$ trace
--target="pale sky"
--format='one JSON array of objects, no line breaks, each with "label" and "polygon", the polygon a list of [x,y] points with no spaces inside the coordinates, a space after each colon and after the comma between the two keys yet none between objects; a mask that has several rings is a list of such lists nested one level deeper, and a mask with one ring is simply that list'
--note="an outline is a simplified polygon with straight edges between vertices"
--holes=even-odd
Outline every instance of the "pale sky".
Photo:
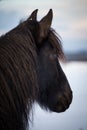
[{"label": "pale sky", "polygon": [[17,25],[21,18],[23,18],[28,17],[31,13],[31,12],[37,8],[39,9],[38,14],[38,20],[39,20],[47,13],[50,8],[52,8],[54,13],[52,26],[62,38],[63,42],[64,49],[70,51],[77,51],[83,49],[83,50],[87,50],[87,0],[49,0],[11,0],[4,0],[0,1],[0,34],[2,34],[13,28]]}]

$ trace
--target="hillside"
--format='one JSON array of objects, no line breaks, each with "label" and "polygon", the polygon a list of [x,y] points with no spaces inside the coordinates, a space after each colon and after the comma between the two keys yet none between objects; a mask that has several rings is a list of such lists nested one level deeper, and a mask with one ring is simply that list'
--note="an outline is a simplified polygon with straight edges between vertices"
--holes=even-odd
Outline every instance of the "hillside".
[{"label": "hillside", "polygon": [[77,53],[65,53],[66,57],[66,60],[69,61],[87,61],[87,52],[85,51],[81,51]]}]

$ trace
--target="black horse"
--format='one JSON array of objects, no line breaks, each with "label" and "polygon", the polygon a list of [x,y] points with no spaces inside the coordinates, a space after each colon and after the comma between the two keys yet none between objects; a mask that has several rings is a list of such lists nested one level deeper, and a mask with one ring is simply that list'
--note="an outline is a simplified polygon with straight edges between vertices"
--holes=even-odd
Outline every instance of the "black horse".
[{"label": "black horse", "polygon": [[55,31],[51,28],[51,24],[53,15],[52,9],[50,9],[47,15],[41,19],[38,23],[37,18],[37,12],[38,10],[33,11],[29,18],[25,21],[21,22],[18,26],[4,35],[0,37],[0,130],[25,130],[27,129],[30,110],[32,109],[32,104],[37,101],[40,105],[44,109],[56,112],[63,112],[68,108],[71,103],[72,99],[72,92],[66,77],[60,65],[59,60],[60,59],[62,59],[64,55],[62,50],[60,38],[56,35]]}]

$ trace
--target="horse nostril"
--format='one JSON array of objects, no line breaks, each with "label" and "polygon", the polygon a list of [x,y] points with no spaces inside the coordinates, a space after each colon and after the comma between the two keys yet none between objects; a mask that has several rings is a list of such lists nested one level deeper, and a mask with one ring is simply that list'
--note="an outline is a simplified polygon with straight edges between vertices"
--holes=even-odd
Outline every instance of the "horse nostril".
[{"label": "horse nostril", "polygon": [[69,92],[65,92],[64,95],[69,105],[70,105],[72,101],[73,95],[72,91],[70,90]]},{"label": "horse nostril", "polygon": [[54,110],[56,112],[63,112],[67,109],[68,109],[72,101],[72,91],[68,92],[70,93],[63,93],[61,96],[61,94],[57,96],[57,101],[55,105]]}]

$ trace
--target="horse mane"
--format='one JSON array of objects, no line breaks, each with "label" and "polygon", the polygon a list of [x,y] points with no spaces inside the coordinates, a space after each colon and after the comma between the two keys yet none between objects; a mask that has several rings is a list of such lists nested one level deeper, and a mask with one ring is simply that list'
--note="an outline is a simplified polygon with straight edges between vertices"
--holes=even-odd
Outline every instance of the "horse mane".
[{"label": "horse mane", "polygon": [[[37,70],[36,69],[37,60],[36,47],[35,43],[33,39],[32,35],[28,29],[26,31],[24,30],[21,31],[20,28],[16,28],[18,29],[14,29],[3,36],[0,37],[0,129],[7,129],[12,130],[12,129],[16,130],[17,127],[19,130],[23,130],[26,129],[26,124],[28,124],[28,120],[29,118],[28,113],[32,106],[32,104],[36,98],[36,97],[38,90]],[[4,122],[5,125],[3,125],[3,120],[7,122]]]}]

